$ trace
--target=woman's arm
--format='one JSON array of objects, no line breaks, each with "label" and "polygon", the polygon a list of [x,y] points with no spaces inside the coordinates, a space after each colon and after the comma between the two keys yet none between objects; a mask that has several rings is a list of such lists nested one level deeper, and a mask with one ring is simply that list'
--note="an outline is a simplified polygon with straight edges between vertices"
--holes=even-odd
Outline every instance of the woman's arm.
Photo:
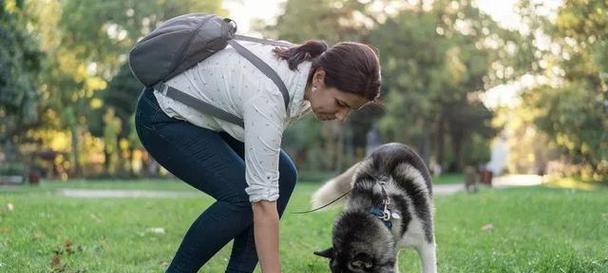
[{"label": "woman's arm", "polygon": [[254,228],[254,236],[257,253],[263,273],[280,273],[279,250],[279,218],[276,203],[276,201],[267,201],[264,200],[252,203]]},{"label": "woman's arm", "polygon": [[245,155],[246,177],[248,186],[245,190],[249,196],[249,200],[252,204],[254,236],[257,253],[263,273],[280,273],[279,248],[279,219],[276,201],[279,197],[279,163],[281,140],[282,135],[285,128],[286,114],[282,95],[271,82],[263,84],[252,82],[248,86],[258,86],[259,90],[251,90],[251,98],[244,102],[243,107]]}]

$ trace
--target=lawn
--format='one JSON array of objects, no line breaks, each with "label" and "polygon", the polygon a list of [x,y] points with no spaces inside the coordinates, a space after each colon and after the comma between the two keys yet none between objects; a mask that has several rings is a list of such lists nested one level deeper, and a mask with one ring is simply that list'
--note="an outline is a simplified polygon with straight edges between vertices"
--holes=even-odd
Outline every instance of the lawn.
[{"label": "lawn", "polygon": [[464,183],[464,174],[460,173],[446,173],[444,174],[440,174],[442,175],[432,177],[433,184],[460,184]]},{"label": "lawn", "polygon": [[[163,272],[189,225],[212,200],[204,195],[174,198],[81,199],[58,196],[53,191],[64,186],[84,188],[113,188],[192,191],[179,183],[149,181],[132,183],[103,182],[93,183],[44,184],[40,187],[0,188],[0,272],[63,272],[67,273],[116,272]],[[439,272],[531,272],[557,273],[561,272],[608,273],[608,190],[602,189],[591,192],[535,187],[501,190],[483,190],[475,195],[463,194],[436,197],[436,234],[438,246]],[[334,209],[326,212],[300,215],[292,213],[308,209],[308,198],[319,184],[300,183],[281,223],[281,252],[284,273],[328,272],[326,260],[312,255],[313,251],[329,246],[332,221],[340,210]],[[401,272],[420,272],[417,257],[413,251],[402,251],[400,261]],[[223,272],[229,253],[228,246],[204,267],[200,272]]]}]

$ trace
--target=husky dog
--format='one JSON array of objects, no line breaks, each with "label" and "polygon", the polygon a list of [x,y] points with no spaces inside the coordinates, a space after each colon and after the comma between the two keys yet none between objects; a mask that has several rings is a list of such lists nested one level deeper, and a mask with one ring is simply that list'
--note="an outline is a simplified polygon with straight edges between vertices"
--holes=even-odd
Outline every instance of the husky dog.
[{"label": "husky dog", "polygon": [[429,172],[422,159],[407,145],[396,143],[389,143],[379,147],[364,160],[356,164],[344,173],[329,181],[313,194],[312,202],[314,207],[331,202],[350,190],[343,213],[336,220],[333,228],[332,247],[314,254],[328,258],[332,273],[398,273],[397,259],[399,250],[403,247],[413,247],[418,253],[421,260],[423,273],[436,273],[436,251],[433,228],[432,190]]}]

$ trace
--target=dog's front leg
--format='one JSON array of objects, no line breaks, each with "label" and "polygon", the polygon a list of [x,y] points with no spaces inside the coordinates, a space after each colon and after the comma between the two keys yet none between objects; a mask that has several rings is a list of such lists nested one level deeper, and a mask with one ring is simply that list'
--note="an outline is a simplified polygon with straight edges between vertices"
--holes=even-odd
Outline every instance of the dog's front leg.
[{"label": "dog's front leg", "polygon": [[436,250],[435,243],[433,242],[431,243],[423,243],[415,247],[419,255],[421,261],[422,269],[422,273],[437,273],[437,267]]}]

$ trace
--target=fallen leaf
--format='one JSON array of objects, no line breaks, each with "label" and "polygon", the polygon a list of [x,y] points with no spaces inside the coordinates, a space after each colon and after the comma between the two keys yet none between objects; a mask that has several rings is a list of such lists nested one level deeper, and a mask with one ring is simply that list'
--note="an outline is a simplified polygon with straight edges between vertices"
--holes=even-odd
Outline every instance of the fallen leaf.
[{"label": "fallen leaf", "polygon": [[481,227],[482,232],[483,231],[490,231],[494,229],[494,228],[493,224],[487,224]]},{"label": "fallen leaf", "polygon": [[61,260],[60,255],[56,254],[54,254],[51,261],[51,268],[56,269],[60,268],[61,264]]},{"label": "fallen leaf", "polygon": [[65,251],[69,254],[72,254],[73,253],[72,246],[73,244],[71,240],[66,240],[64,243],[64,247]]}]

